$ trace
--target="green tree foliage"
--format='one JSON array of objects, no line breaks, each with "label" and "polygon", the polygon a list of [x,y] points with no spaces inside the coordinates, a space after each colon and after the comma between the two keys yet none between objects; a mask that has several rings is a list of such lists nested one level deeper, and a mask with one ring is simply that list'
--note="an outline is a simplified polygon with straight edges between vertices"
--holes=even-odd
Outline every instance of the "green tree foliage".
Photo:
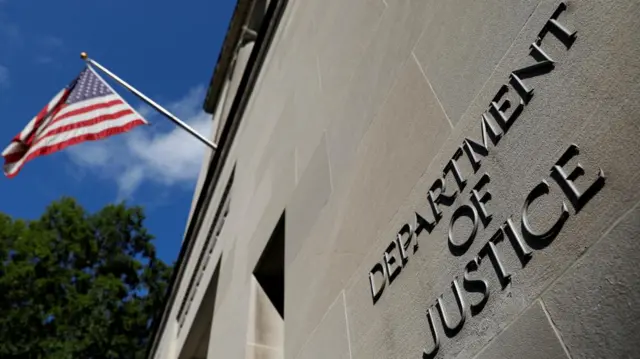
[{"label": "green tree foliage", "polygon": [[31,221],[16,220],[0,213],[0,358],[143,358],[150,335],[151,320],[160,307],[171,272],[170,267],[157,258],[151,236],[143,227],[144,213],[140,207],[128,207],[124,204],[110,205],[93,214],[87,213],[74,199],[64,198],[51,204],[39,219]]}]

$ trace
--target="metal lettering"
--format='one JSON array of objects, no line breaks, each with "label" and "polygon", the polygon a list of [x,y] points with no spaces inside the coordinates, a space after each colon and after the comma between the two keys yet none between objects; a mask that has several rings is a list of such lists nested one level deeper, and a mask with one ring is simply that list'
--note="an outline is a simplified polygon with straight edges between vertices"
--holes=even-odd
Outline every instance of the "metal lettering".
[{"label": "metal lettering", "polygon": [[[445,204],[443,205],[451,206],[457,196],[457,191],[450,195],[445,194],[446,186],[446,181],[442,178],[438,178],[433,184],[428,192],[428,200],[432,209],[436,224],[440,220],[442,216],[442,212],[438,205],[439,204]],[[440,190],[437,195],[433,194],[436,189]]]},{"label": "metal lettering", "polygon": [[490,138],[494,146],[498,143],[502,136],[502,133],[496,130],[494,126],[489,119],[486,114],[482,113],[481,119],[482,144],[468,138],[464,138],[462,147],[465,151],[474,171],[477,172],[480,167],[480,160],[475,156],[478,154],[484,157],[488,155],[489,151],[488,143],[487,139]]},{"label": "metal lettering", "polygon": [[427,317],[432,334],[433,342],[434,342],[433,347],[429,350],[423,348],[423,359],[433,359],[437,354],[439,349],[440,343],[440,338],[434,322],[432,308],[434,307],[429,307],[427,311]]},{"label": "metal lettering", "polygon": [[503,231],[500,227],[480,251],[479,254],[481,258],[487,255],[490,259],[492,263],[498,277],[500,284],[504,289],[511,279],[511,274],[506,271],[500,257],[500,253],[497,249],[496,244],[503,240]]},{"label": "metal lettering", "polygon": [[[389,284],[397,277],[401,270],[400,264],[399,266],[396,256],[392,254],[393,251],[396,247],[396,242],[392,241],[388,246],[383,255],[386,266],[386,271],[387,269]],[[396,266],[392,271],[392,266]]]},{"label": "metal lettering", "polygon": [[518,75],[518,71],[515,71],[510,74],[510,79],[512,80],[512,84],[520,96],[524,104],[528,104],[533,96],[533,89],[529,88]]},{"label": "metal lettering", "polygon": [[577,213],[581,210],[586,203],[604,186],[605,178],[602,169],[598,168],[597,178],[582,194],[575,185],[574,181],[579,177],[586,173],[580,163],[577,164],[573,171],[568,175],[563,168],[568,162],[568,161],[579,154],[579,149],[577,145],[571,144],[561,157],[551,169],[551,176],[556,181],[572,204]]},{"label": "metal lettering", "polygon": [[[374,266],[369,273],[370,287],[374,305],[378,301],[386,285],[386,274],[383,266],[378,262]],[[377,272],[382,273],[383,279],[382,283],[379,289],[376,289],[374,274]]]},{"label": "metal lettering", "polygon": [[483,189],[484,186],[490,182],[490,178],[488,174],[485,173],[474,187],[471,192],[471,202],[475,207],[485,228],[490,222],[493,216],[487,213],[485,205],[492,197],[492,196],[488,190],[481,196],[479,195],[478,191]]},{"label": "metal lettering", "polygon": [[[397,234],[396,238],[400,252],[401,259],[402,261],[402,265],[405,266],[408,260],[407,250],[411,242],[413,235],[413,230],[409,224],[404,224],[403,226]],[[403,234],[407,234],[408,236],[405,242],[402,238]],[[418,245],[417,240],[414,246],[414,254],[417,249]]]},{"label": "metal lettering", "polygon": [[529,246],[535,249],[541,249],[547,246],[555,237],[559,232],[568,218],[569,214],[565,201],[562,202],[561,214],[558,219],[550,228],[545,231],[540,232],[533,230],[529,221],[528,209],[532,202],[543,195],[549,193],[549,186],[545,179],[529,193],[522,208],[521,221],[522,232]]},{"label": "metal lettering", "polygon": [[[449,248],[452,254],[459,256],[465,253],[472,243],[477,233],[478,225],[478,216],[475,207],[465,204],[457,208],[455,212],[454,212],[450,221],[448,233],[448,240]],[[471,219],[473,224],[473,228],[468,238],[461,243],[456,243],[453,238],[453,228],[457,220],[464,216],[465,216]]]},{"label": "metal lettering", "polygon": [[461,329],[466,319],[467,313],[467,308],[459,286],[457,277],[452,281],[451,288],[452,288],[459,312],[460,312],[460,318],[457,323],[451,323],[451,318],[449,317],[444,309],[443,298],[443,294],[440,295],[437,300],[436,307],[438,308],[442,323],[445,334],[449,337],[456,335]]},{"label": "metal lettering", "polygon": [[538,54],[536,55],[541,56],[545,59],[542,61],[540,61],[526,68],[532,70],[537,69],[540,67],[555,67],[555,62],[540,46],[537,42],[532,43],[530,48],[532,49],[531,53],[533,57],[537,57],[533,53]]},{"label": "metal lettering", "polygon": [[456,161],[463,155],[462,149],[458,148],[453,156],[445,166],[443,171],[445,176],[448,172],[452,172],[455,180],[457,184],[460,191],[462,191],[466,185],[466,179],[462,175]]},{"label": "metal lettering", "polygon": [[492,101],[491,100],[490,109],[493,113],[494,117],[504,132],[506,133],[515,120],[517,119],[523,110],[525,104],[521,97],[518,104],[514,109],[511,115],[507,118],[505,111],[511,107],[511,102],[506,98],[500,106],[497,101],[500,101],[505,94],[509,92],[509,89],[507,85],[502,85],[498,92]]},{"label": "metal lettering", "polygon": [[478,271],[481,260],[478,256],[468,263],[465,267],[463,278],[463,285],[467,292],[474,293],[482,293],[483,295],[482,299],[477,303],[470,303],[470,313],[474,316],[480,313],[486,304],[489,298],[489,294],[488,283],[485,279],[474,279],[470,277],[469,273]]},{"label": "metal lettering", "polygon": [[[552,71],[555,67],[555,62],[541,47],[537,40],[530,45],[530,54],[537,62],[533,64],[523,67],[513,71],[512,73],[518,75],[530,75],[535,76],[543,73],[547,73]],[[523,83],[522,87],[526,87]]]},{"label": "metal lettering", "polygon": [[[417,212],[415,212],[415,228],[414,233],[419,236],[422,231],[423,230],[427,230],[428,233],[432,233],[431,232],[437,223],[436,221],[432,222],[430,222]],[[417,242],[416,245],[417,247]]]},{"label": "metal lettering", "polygon": [[531,44],[531,50],[530,55],[538,62],[515,70],[510,75],[510,80],[511,84],[518,93],[525,104],[529,103],[534,94],[534,89],[533,89],[526,85],[523,79],[534,77],[549,73],[554,69],[555,63],[551,57],[535,42]]},{"label": "metal lettering", "polygon": [[[540,44],[542,40],[547,34],[547,33],[551,32],[568,47],[569,49],[577,37],[577,31],[573,31],[568,29],[565,25],[561,24],[558,20],[560,14],[567,10],[567,6],[565,2],[561,2],[558,7],[547,22],[539,33],[537,37],[537,43]],[[553,33],[558,31],[560,33]]]},{"label": "metal lettering", "polygon": [[572,31],[568,29],[562,24],[555,19],[554,20],[553,18],[549,20],[549,24],[553,26],[562,32],[563,32],[563,34],[569,38],[575,38],[577,33],[576,31]]},{"label": "metal lettering", "polygon": [[532,252],[526,245],[523,241],[521,237],[517,232],[511,218],[508,218],[502,228],[506,235],[509,239],[511,243],[523,266],[524,267],[532,257]]}]

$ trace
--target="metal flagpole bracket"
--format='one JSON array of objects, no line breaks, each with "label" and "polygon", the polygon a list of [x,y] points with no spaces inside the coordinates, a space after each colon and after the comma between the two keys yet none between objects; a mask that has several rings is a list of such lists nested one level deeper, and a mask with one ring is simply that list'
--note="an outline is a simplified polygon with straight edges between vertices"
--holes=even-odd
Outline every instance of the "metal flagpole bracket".
[{"label": "metal flagpole bracket", "polygon": [[217,145],[213,143],[197,132],[195,130],[164,108],[156,103],[126,82],[95,61],[89,58],[87,52],[81,52],[80,57],[87,63],[96,67],[105,73],[121,85],[152,107],[164,115],[169,119],[180,127],[188,132],[213,150],[217,150]]}]

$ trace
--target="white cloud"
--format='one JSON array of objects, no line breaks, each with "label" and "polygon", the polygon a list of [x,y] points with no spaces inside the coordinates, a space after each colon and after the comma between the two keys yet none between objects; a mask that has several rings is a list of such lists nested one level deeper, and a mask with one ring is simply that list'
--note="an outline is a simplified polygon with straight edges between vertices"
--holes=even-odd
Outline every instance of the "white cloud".
[{"label": "white cloud", "polygon": [[0,87],[7,87],[9,84],[9,71],[7,67],[0,65]]},{"label": "white cloud", "polygon": [[[89,142],[71,147],[66,151],[77,165],[88,168],[98,174],[114,180],[118,186],[120,199],[129,198],[143,183],[152,183],[164,186],[192,186],[198,175],[206,148],[201,142],[155,111],[145,106],[137,110],[150,122],[152,126],[141,126],[127,133],[118,135],[99,141]],[[167,109],[206,137],[211,133],[212,125],[211,116],[201,111],[201,104],[204,98],[205,89],[202,85],[191,90],[181,99],[166,106]]]}]

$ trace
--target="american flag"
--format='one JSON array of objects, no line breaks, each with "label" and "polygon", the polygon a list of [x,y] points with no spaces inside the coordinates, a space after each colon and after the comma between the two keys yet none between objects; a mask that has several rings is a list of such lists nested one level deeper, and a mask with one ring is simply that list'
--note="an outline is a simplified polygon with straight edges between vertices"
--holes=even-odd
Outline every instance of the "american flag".
[{"label": "american flag", "polygon": [[137,126],[148,123],[116,93],[91,67],[87,66],[67,87],[62,90],[43,108],[11,142],[1,155],[5,158],[4,171],[5,175],[10,178],[16,176],[25,163],[39,156],[47,155],[73,145],[86,141],[98,140],[113,135],[128,131]]}]

